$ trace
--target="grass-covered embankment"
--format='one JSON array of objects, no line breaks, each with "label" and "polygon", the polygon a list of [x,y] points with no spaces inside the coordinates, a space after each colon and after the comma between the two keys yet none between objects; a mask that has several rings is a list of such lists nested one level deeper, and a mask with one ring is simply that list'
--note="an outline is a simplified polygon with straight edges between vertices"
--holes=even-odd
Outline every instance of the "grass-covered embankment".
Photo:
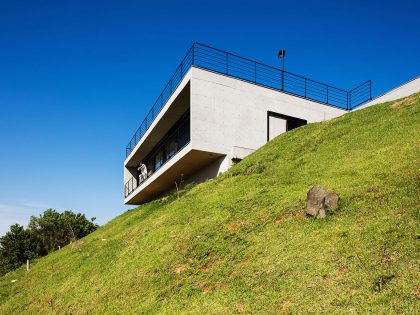
[{"label": "grass-covered embankment", "polygon": [[[415,234],[419,216],[419,186],[420,94],[402,100],[379,105],[349,114],[330,121],[306,126],[281,135],[219,177],[186,191],[179,199],[175,196],[147,204],[123,214],[84,239],[80,249],[71,251],[71,245],[37,261],[28,274],[23,268],[0,278],[0,314],[66,313],[70,314],[109,313],[219,314],[242,313],[262,314],[293,313],[335,313],[414,314],[419,306],[418,238]],[[303,214],[306,193],[313,184],[320,184],[338,192],[341,197],[341,207],[324,220],[306,218]]]}]

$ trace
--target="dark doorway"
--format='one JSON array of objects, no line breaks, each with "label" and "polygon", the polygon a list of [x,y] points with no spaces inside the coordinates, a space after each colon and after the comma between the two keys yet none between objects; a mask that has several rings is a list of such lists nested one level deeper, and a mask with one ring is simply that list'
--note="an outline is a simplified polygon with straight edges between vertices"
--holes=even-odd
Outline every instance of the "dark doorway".
[{"label": "dark doorway", "polygon": [[277,136],[282,133],[288,131],[292,130],[299,127],[307,124],[306,120],[298,118],[277,113],[269,111],[267,113],[267,141],[269,141]]}]

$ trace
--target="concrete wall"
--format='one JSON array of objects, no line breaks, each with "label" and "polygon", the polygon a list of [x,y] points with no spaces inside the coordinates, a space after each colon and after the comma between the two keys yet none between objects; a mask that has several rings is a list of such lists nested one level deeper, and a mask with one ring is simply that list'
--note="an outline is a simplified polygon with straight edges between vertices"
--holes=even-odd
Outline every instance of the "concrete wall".
[{"label": "concrete wall", "polygon": [[[162,136],[181,113],[190,106],[191,136],[190,143],[155,173],[131,195],[125,199],[125,203],[138,204],[160,195],[163,191],[173,189],[174,180],[181,174],[186,175],[186,182],[201,182],[214,177],[230,168],[233,164],[232,159],[242,159],[266,143],[268,135],[268,112],[280,114],[305,120],[309,123],[324,121],[344,114],[348,111],[294,96],[234,78],[192,67],[144,136],[125,162],[124,175],[126,182],[133,174],[134,167]],[[420,91],[420,78],[418,77],[356,109],[360,109],[379,103],[398,99]],[[270,125],[272,133],[279,134],[285,131],[286,123],[277,117],[278,125],[273,121]]]},{"label": "concrete wall", "polygon": [[410,95],[415,93],[420,92],[420,77],[418,76],[413,79],[387,92],[365,104],[353,110],[358,110],[377,104],[387,102],[406,97]]},{"label": "concrete wall", "polygon": [[186,183],[187,184],[192,182],[199,183],[203,182],[207,180],[215,177],[227,170],[230,166],[229,164],[230,162],[229,158],[225,155],[220,157],[206,166],[199,170],[195,173],[189,177],[187,178]]},{"label": "concrete wall", "polygon": [[191,142],[194,149],[230,155],[233,147],[240,147],[245,148],[251,152],[264,145],[267,141],[267,112],[269,111],[306,120],[310,123],[327,120],[345,114],[345,110],[340,109],[280,92],[233,78],[197,68],[193,68],[191,75]]},{"label": "concrete wall", "polygon": [[254,149],[246,148],[242,147],[234,146],[231,149],[230,154],[229,154],[232,159],[241,160],[256,150]]}]

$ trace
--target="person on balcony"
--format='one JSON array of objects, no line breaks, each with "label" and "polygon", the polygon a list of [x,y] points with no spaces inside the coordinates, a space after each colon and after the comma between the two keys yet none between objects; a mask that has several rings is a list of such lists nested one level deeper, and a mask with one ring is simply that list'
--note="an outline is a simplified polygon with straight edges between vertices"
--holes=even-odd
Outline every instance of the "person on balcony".
[{"label": "person on balcony", "polygon": [[139,175],[139,183],[143,182],[148,176],[147,175],[147,168],[145,164],[143,163],[141,163],[138,169]]}]

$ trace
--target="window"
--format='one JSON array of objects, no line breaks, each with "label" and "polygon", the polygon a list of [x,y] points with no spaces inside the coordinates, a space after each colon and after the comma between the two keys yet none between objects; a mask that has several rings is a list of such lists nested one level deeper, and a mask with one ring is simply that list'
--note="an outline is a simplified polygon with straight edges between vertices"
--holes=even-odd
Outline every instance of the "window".
[{"label": "window", "polygon": [[177,144],[176,139],[172,138],[173,139],[169,139],[168,143],[165,150],[167,155],[167,159],[169,159],[176,154],[177,150]]},{"label": "window", "polygon": [[179,143],[179,148],[181,148],[185,146],[190,140],[190,124],[189,120],[190,119],[186,120],[180,128],[179,131],[178,139]]},{"label": "window", "polygon": [[147,178],[149,177],[163,165],[167,161],[175,155],[184,146],[189,143],[190,139],[190,121],[189,110],[183,114],[183,115],[174,125],[155,147],[151,151],[144,160],[147,170]]},{"label": "window", "polygon": [[155,170],[159,169],[161,165],[162,165],[164,161],[163,160],[163,153],[164,152],[160,151],[156,154],[155,159]]}]

